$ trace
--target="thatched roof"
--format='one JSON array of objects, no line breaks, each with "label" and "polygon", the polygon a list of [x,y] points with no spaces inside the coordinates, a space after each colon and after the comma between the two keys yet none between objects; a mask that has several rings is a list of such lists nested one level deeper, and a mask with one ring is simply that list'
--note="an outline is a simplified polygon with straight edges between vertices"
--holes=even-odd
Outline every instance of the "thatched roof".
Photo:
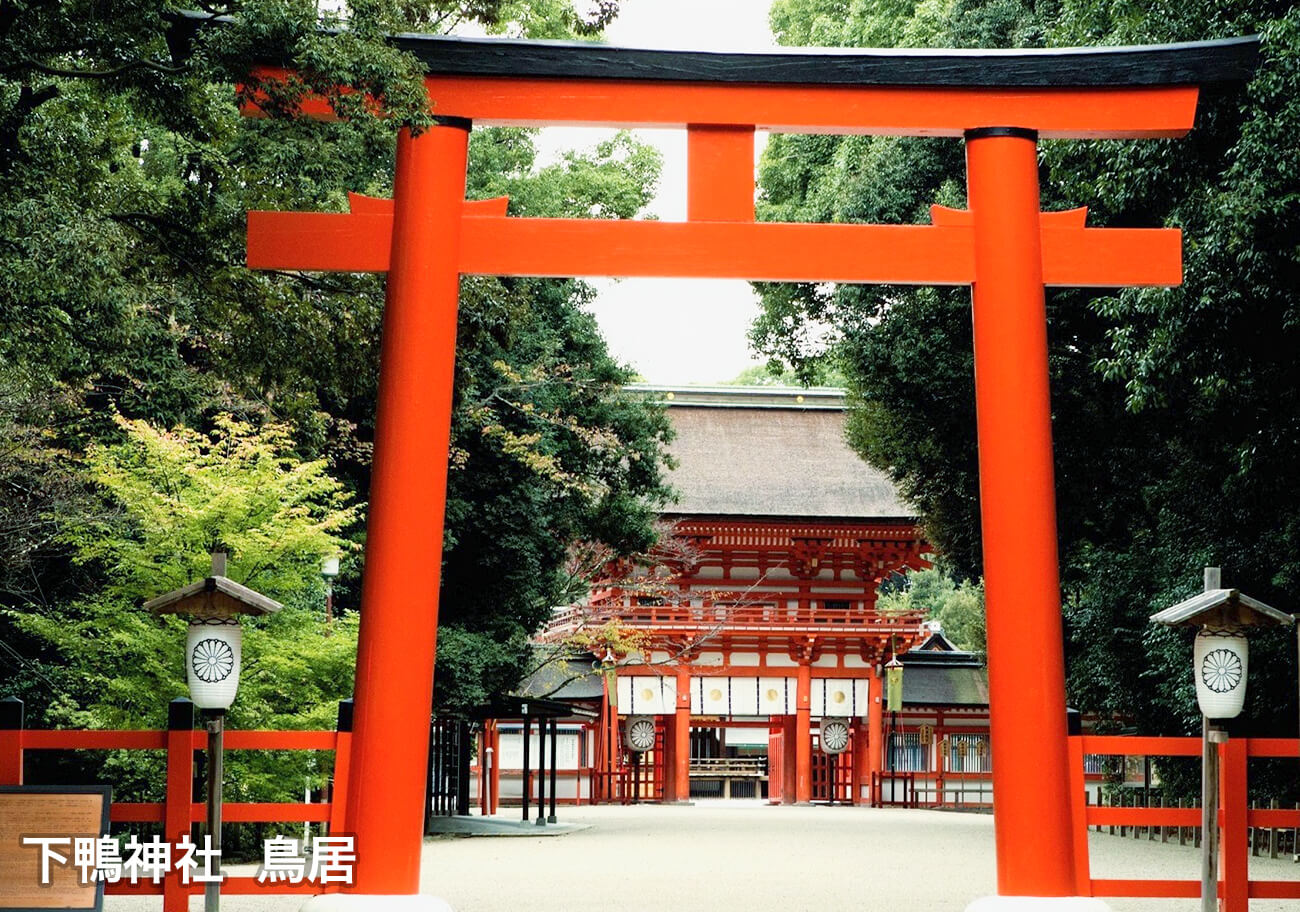
[{"label": "thatched roof", "polygon": [[677,515],[859,519],[913,519],[917,511],[903,502],[883,471],[866,463],[847,446],[844,436],[845,408],[842,393],[837,390],[764,387],[673,388],[641,386],[636,388],[663,397],[677,435],[670,449],[679,465],[668,478],[680,498],[664,512]]}]

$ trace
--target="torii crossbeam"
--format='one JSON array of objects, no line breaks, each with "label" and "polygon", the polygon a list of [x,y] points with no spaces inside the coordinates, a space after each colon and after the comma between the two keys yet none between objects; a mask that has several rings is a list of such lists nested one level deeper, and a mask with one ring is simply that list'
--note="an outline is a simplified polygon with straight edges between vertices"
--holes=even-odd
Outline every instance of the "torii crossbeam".
[{"label": "torii crossbeam", "polygon": [[[1037,139],[1177,138],[1192,128],[1199,85],[1247,79],[1258,51],[1255,39],[1134,48],[1015,51],[807,51],[743,54],[646,51],[582,44],[404,35],[393,40],[422,59],[438,124],[416,136],[400,133],[393,202],[353,197],[351,214],[249,213],[248,265],[252,268],[389,272],[356,688],[355,733],[347,821],[357,838],[357,893],[418,893],[429,693],[432,687],[459,275],[467,273],[545,276],[691,276],[972,286],[999,893],[1005,895],[1055,897],[1089,894],[1086,846],[1075,841],[1071,811],[1048,381],[1044,286],[1176,285],[1181,277],[1180,236],[1176,229],[1089,229],[1083,211],[1040,213]],[[464,201],[468,131],[472,125],[587,124],[686,128],[688,137],[688,219],[680,222],[508,218],[502,201]],[[969,210],[934,209],[932,226],[775,224],[754,221],[753,140],[755,130],[965,137]],[[326,105],[313,104],[307,113],[330,117]]]}]

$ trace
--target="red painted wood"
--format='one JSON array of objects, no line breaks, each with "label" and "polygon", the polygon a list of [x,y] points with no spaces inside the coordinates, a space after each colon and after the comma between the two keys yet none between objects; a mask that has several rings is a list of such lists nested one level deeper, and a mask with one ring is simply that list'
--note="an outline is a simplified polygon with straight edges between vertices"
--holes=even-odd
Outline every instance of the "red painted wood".
[{"label": "red painted wood", "polygon": [[331,816],[329,820],[329,832],[336,834],[344,834],[349,832],[346,819],[351,766],[352,740],[353,736],[351,731],[338,731],[337,736],[331,792]]},{"label": "red painted wood", "polygon": [[[110,820],[114,822],[142,822],[155,823],[162,822],[164,818],[164,804],[160,802],[114,802],[110,809]],[[206,815],[201,809],[199,819],[203,819]],[[204,808],[203,804],[196,807]]]},{"label": "red painted wood", "polygon": [[1249,849],[1247,829],[1247,757],[1248,743],[1246,739],[1235,738],[1219,746],[1220,759],[1221,891],[1222,900],[1221,912],[1248,912],[1249,887],[1248,882]]},{"label": "red painted wood", "polygon": [[1249,885],[1249,899],[1300,899],[1300,881],[1252,881]]},{"label": "red painted wood", "polygon": [[[167,755],[165,801],[163,812],[163,840],[174,845],[191,832],[191,824],[194,819],[193,786],[194,754],[198,746],[198,732],[191,729],[176,729],[165,732]],[[187,891],[181,882],[179,871],[173,871],[163,881],[163,912],[187,912]]]},{"label": "red painted wood", "polygon": [[1081,735],[1083,754],[1142,756],[1201,756],[1201,739],[1194,737],[1109,736]]},{"label": "red painted wood", "polygon": [[811,668],[805,660],[798,665],[796,677],[796,705],[794,741],[795,749],[795,803],[800,804],[811,803],[812,793],[811,766]]},{"label": "red painted wood", "polygon": [[1290,738],[1250,738],[1248,744],[1249,755],[1253,757],[1288,757],[1293,758],[1300,757],[1300,739]]},{"label": "red painted wood", "polygon": [[[330,818],[331,805],[326,803],[223,803],[223,820],[231,823],[254,822],[328,822]],[[205,818],[205,806],[196,805],[197,811],[196,822]]]},{"label": "red painted wood", "polygon": [[687,214],[689,220],[753,221],[755,215],[754,144],[754,128],[750,126],[692,124],[687,127]]},{"label": "red painted wood", "polygon": [[1271,828],[1289,828],[1300,827],[1300,810],[1294,809],[1248,809],[1246,817],[1248,827]]},{"label": "red painted wood", "polygon": [[336,746],[337,733],[333,731],[241,731],[237,730],[225,732],[225,749],[230,750],[252,749],[261,750],[334,750]]},{"label": "red painted wood", "polygon": [[1200,827],[1200,808],[1163,808],[1087,806],[1086,823],[1092,825],[1163,826]]},{"label": "red painted wood", "polygon": [[1023,136],[990,136],[967,139],[968,190],[973,218],[975,281],[973,287],[974,353],[986,609],[992,763],[999,895],[1015,896],[1068,896],[1076,892],[1067,734],[1046,328],[1036,141]]},{"label": "red painted wood", "polygon": [[769,723],[768,754],[768,804],[786,803],[784,786],[785,774],[784,761],[785,747],[784,740],[785,726],[783,717],[776,717]]},{"label": "red painted wood", "polygon": [[1098,897],[1157,897],[1196,898],[1200,896],[1200,882],[1192,880],[1102,879],[1091,879],[1091,895]]},{"label": "red painted wood", "polygon": [[22,729],[0,730],[0,785],[22,785],[24,781],[23,774],[25,742],[31,733]]},{"label": "red painted wood", "polygon": [[672,783],[672,800],[686,802],[690,800],[690,717],[691,713],[690,674],[688,669],[679,667],[676,671],[676,702],[673,729],[673,742],[670,754],[673,762],[672,770],[668,777]]},{"label": "red painted wood", "polygon": [[468,139],[468,126],[433,126],[414,138],[407,129],[399,133],[391,262],[383,327],[377,416],[358,649],[352,765],[361,775],[348,792],[347,825],[356,837],[355,893],[411,894],[418,893],[424,814],[418,796],[425,794],[430,696],[432,692],[448,454],[459,281],[457,265]]},{"label": "red painted wood", "polygon": [[[1171,138],[1184,135],[1193,125],[1198,90],[1195,86],[1068,88],[982,88],[855,86],[668,84],[551,78],[525,78],[426,77],[429,93],[440,115],[468,118],[481,125],[544,126],[563,124],[625,126],[683,127],[692,124],[738,124],[776,132],[944,136],[961,137],[966,130],[992,124],[1014,124],[1037,129],[1044,138]],[[324,120],[334,120],[334,113],[322,99],[309,99],[301,106],[305,115]],[[263,78],[283,78],[287,70],[265,66],[256,71]],[[244,107],[245,116],[261,116],[253,105]]]},{"label": "red painted wood", "polygon": [[[883,715],[884,703],[883,680],[873,664],[870,675],[868,718],[868,743],[867,782],[874,782],[882,770],[884,754]],[[872,803],[874,807],[876,799],[873,793]]]},{"label": "red painted wood", "polygon": [[[165,749],[167,745],[167,732],[151,730],[27,730],[25,734],[24,746],[28,749]],[[196,732],[198,738],[197,747],[206,747],[206,733]]]},{"label": "red painted wood", "polygon": [[1068,742],[1071,827],[1073,839],[1073,858],[1075,882],[1075,895],[1087,896],[1090,888],[1090,861],[1088,845],[1086,790],[1083,772],[1084,768],[1084,756],[1080,737],[1069,737]]},{"label": "red painted wood", "polygon": [[[630,221],[626,220],[477,217],[465,217],[458,270],[466,274],[566,277],[583,276],[736,278],[769,281],[829,281],[940,285],[970,284],[974,277],[971,228],[961,225],[943,226]],[[388,269],[391,218],[378,214],[249,212],[247,265],[254,269],[372,272]],[[1043,281],[1049,286],[1173,285],[1181,282],[1181,233],[1175,229],[1087,229],[1043,225],[1041,241]]]}]

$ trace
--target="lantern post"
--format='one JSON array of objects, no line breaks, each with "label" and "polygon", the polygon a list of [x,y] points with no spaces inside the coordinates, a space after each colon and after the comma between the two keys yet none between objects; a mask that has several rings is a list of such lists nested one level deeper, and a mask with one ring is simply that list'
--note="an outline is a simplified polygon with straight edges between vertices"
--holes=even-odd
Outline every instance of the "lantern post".
[{"label": "lantern post", "polygon": [[1220,567],[1207,567],[1204,571],[1204,592],[1150,616],[1151,622],[1168,626],[1194,626],[1199,628],[1193,650],[1193,670],[1198,704],[1202,714],[1202,835],[1201,912],[1216,912],[1219,861],[1218,790],[1219,781],[1218,745],[1229,740],[1224,721],[1237,717],[1243,709],[1248,680],[1248,643],[1245,632],[1248,627],[1290,625],[1295,618],[1236,590],[1222,587]]},{"label": "lantern post", "polygon": [[239,615],[259,616],[277,612],[283,605],[227,577],[227,553],[218,550],[211,553],[211,571],[209,576],[146,602],[144,607],[158,615],[175,614],[189,616],[185,655],[186,676],[192,702],[202,711],[208,735],[207,819],[208,839],[213,861],[212,872],[216,877],[205,884],[205,912],[219,912],[224,718],[237,693],[242,653],[242,632]]}]

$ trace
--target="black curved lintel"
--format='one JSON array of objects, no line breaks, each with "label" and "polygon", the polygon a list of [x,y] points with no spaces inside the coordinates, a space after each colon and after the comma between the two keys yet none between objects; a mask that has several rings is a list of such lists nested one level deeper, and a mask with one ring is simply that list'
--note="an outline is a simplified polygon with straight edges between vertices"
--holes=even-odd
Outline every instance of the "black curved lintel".
[{"label": "black curved lintel", "polygon": [[[1258,64],[1259,36],[1148,46],[987,50],[794,48],[751,52],[714,52],[638,49],[597,43],[493,38],[472,38],[419,34],[397,34],[390,40],[422,61],[429,75],[707,83],[1005,88],[1201,85],[1249,80]],[[202,26],[222,22],[207,13],[176,14],[174,47]]]}]

